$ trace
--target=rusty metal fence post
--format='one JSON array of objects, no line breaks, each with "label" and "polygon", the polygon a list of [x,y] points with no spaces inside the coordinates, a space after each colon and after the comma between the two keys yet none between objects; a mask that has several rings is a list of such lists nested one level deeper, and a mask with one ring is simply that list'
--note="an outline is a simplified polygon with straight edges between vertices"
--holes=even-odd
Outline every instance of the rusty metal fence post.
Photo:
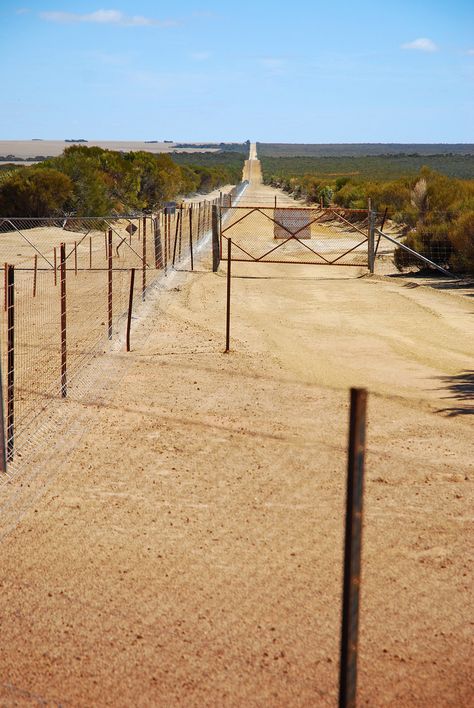
[{"label": "rusty metal fence post", "polygon": [[15,404],[14,398],[15,388],[15,294],[15,273],[13,265],[7,265],[7,369],[7,461],[11,461],[14,454],[14,436]]},{"label": "rusty metal fence post", "polygon": [[212,248],[213,264],[212,268],[213,272],[217,272],[219,266],[220,258],[220,239],[219,218],[218,209],[217,205],[212,205]]},{"label": "rusty metal fence post", "polygon": [[112,229],[109,229],[108,234],[108,296],[107,300],[108,304],[108,339],[111,340],[112,338],[113,304],[113,283],[112,242]]},{"label": "rusty metal fence post", "polygon": [[146,278],[147,256],[146,233],[146,217],[143,217],[143,239],[142,246],[143,244],[142,259],[142,300],[145,300],[146,286]]},{"label": "rusty metal fence post", "polygon": [[361,556],[365,447],[366,411],[367,393],[365,389],[352,388],[350,392],[350,428],[349,439],[345,531],[344,567],[340,659],[339,708],[354,708],[356,703],[358,634],[361,569]]},{"label": "rusty metal fence post", "polygon": [[194,265],[193,242],[193,207],[191,204],[189,211],[189,241],[190,255],[191,271],[195,270],[194,269]]},{"label": "rusty metal fence post", "polygon": [[7,312],[7,308],[8,286],[8,263],[5,262],[4,265],[4,311]]},{"label": "rusty metal fence post", "polygon": [[225,353],[230,352],[230,325],[231,287],[231,262],[232,240],[229,238],[227,242],[227,266],[226,299],[226,344]]},{"label": "rusty metal fence post", "polygon": [[374,273],[375,253],[375,227],[376,213],[371,210],[368,213],[368,268],[370,273]]},{"label": "rusty metal fence post", "polygon": [[34,259],[34,264],[33,285],[33,297],[36,297],[37,287],[37,267],[38,259],[37,254],[35,254]]},{"label": "rusty metal fence post", "polygon": [[183,206],[181,203],[180,208],[179,230],[178,252],[178,261],[181,261],[182,247],[183,224]]},{"label": "rusty metal fence post", "polygon": [[66,261],[65,244],[61,242],[60,247],[60,309],[61,339],[61,387],[60,385],[61,395],[63,398],[67,396],[67,331],[66,288]]}]

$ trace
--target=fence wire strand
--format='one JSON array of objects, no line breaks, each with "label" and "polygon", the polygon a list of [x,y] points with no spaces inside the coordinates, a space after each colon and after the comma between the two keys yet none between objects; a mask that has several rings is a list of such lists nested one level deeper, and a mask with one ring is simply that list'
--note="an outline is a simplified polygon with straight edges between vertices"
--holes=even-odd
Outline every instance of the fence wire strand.
[{"label": "fence wire strand", "polygon": [[[6,218],[0,220],[0,260],[3,276],[0,283],[3,318],[0,329],[5,415],[11,422],[6,443],[9,454],[8,472],[0,477],[0,488],[33,465],[41,448],[59,434],[67,400],[78,400],[97,385],[105,352],[124,347],[129,303],[131,268],[136,272],[132,301],[134,321],[147,312],[145,302],[150,293],[161,286],[172,268],[193,266],[199,259],[201,241],[210,239],[212,206],[218,202],[208,200],[162,210],[155,215],[48,219]],[[8,270],[13,271],[14,285],[7,288]],[[65,259],[61,269],[62,243]],[[66,287],[62,292],[62,276]]]}]

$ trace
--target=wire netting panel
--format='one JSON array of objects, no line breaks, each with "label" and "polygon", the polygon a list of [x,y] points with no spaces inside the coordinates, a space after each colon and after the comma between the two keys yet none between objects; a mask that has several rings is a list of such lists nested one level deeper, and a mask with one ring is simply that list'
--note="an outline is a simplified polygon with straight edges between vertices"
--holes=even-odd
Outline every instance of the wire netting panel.
[{"label": "wire netting panel", "polygon": [[[132,297],[133,320],[150,291],[171,268],[193,267],[198,258],[209,258],[206,246],[210,241],[213,202],[205,201],[158,212],[155,216],[44,219],[0,218],[0,290],[2,317],[0,328],[4,403],[11,475],[17,469],[24,452],[36,445],[52,414],[70,396],[78,397],[84,385],[86,367],[111,348],[125,348],[132,268],[135,276]],[[7,289],[7,278],[13,279]]]},{"label": "wire netting panel", "polygon": [[367,211],[353,212],[330,209],[248,207],[237,206],[226,210],[221,231],[223,237],[232,239],[234,256],[234,260],[269,262],[352,265],[367,265],[367,236],[368,226]]}]

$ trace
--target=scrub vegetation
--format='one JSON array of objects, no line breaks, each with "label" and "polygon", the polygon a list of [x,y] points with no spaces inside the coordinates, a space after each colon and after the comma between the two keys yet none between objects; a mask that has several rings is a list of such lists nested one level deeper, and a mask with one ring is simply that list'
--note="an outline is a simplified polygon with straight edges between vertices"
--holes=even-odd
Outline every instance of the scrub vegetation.
[{"label": "scrub vegetation", "polygon": [[245,155],[236,152],[180,154],[154,154],[147,152],[119,152],[81,145],[73,145],[65,150],[60,156],[48,159],[29,167],[4,165],[0,173],[0,216],[40,217],[74,213],[79,216],[98,216],[156,210],[167,201],[197,192],[206,193],[226,184],[239,182],[241,176]]},{"label": "scrub vegetation", "polygon": [[[265,157],[265,149],[259,146],[265,184],[280,188],[307,203],[321,203],[325,206],[334,205],[350,209],[366,209],[370,198],[372,208],[398,224],[404,236],[405,244],[443,266],[458,271],[474,273],[474,160],[474,154],[435,154],[361,156],[277,157]],[[400,270],[420,263],[406,252],[398,248],[395,253],[395,263]]]}]

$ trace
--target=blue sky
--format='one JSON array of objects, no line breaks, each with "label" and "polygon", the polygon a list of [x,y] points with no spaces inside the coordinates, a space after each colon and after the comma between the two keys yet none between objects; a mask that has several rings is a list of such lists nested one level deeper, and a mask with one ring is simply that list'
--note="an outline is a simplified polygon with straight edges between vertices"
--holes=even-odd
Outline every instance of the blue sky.
[{"label": "blue sky", "polygon": [[0,49],[2,56],[0,139],[62,139],[68,137],[110,140],[251,140],[287,142],[474,142],[474,0],[363,0],[305,1],[295,2],[187,0],[173,4],[146,0],[98,2],[39,0],[24,3],[0,0]]}]

